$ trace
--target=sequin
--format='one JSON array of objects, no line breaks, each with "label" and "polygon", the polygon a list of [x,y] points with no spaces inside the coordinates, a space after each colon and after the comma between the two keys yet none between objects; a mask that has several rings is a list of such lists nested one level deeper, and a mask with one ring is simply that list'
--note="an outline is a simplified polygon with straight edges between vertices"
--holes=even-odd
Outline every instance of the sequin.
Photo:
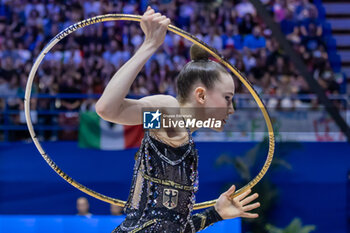
[{"label": "sequin", "polygon": [[[157,223],[137,232],[185,232],[186,226],[190,225],[191,230],[186,232],[193,232],[191,220],[191,214],[195,200],[195,193],[198,188],[198,175],[197,171],[198,163],[198,156],[189,130],[189,143],[183,146],[176,148],[164,144],[149,136],[149,132],[147,130],[138,153],[138,157],[134,167],[133,179],[129,196],[125,210],[126,218],[119,227],[116,228],[114,232],[128,232],[141,226],[148,221],[153,219],[157,219]],[[168,180],[184,186],[190,186],[195,187],[190,191],[172,187],[164,183],[153,182],[148,180],[143,180],[142,188],[137,194],[135,189],[136,177],[141,168],[143,173],[151,177],[162,180]],[[164,205],[164,190],[174,189],[178,192],[177,197],[177,206],[169,211]],[[133,195],[137,195],[140,201],[137,209],[131,208],[130,203]],[[166,197],[168,202],[176,201],[173,194]],[[168,156],[171,154],[172,160],[160,151],[166,151]]]}]

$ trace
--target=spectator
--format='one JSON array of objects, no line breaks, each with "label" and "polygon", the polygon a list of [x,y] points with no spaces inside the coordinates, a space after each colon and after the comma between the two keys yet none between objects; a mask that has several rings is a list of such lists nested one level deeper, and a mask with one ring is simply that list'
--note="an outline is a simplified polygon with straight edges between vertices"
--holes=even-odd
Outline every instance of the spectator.
[{"label": "spectator", "polygon": [[238,17],[243,18],[246,14],[250,14],[254,16],[255,18],[256,14],[256,11],[254,7],[249,1],[250,0],[241,0],[241,1],[236,7],[236,12],[238,13]]},{"label": "spectator", "polygon": [[287,9],[285,18],[281,21],[281,27],[280,25],[282,32],[286,35],[287,35],[291,33],[295,30],[296,26],[296,23],[293,17],[293,15],[292,11],[288,10]]},{"label": "spectator", "polygon": [[[172,24],[197,36],[220,52],[234,65],[249,78],[262,93],[274,94],[280,91],[285,75],[293,87],[292,93],[310,93],[309,87],[302,82],[289,60],[285,59],[276,40],[272,38],[256,15],[253,5],[247,0],[237,2],[225,0],[220,4],[214,2],[209,5],[204,1],[182,0],[174,0],[166,4],[152,2],[152,6],[165,14],[172,20]],[[134,0],[120,1],[94,0],[82,1],[78,0],[70,1],[48,0],[44,3],[38,0],[30,0],[25,4],[20,0],[0,2],[0,71],[1,89],[12,93],[23,92],[23,78],[28,76],[32,63],[48,41],[65,28],[83,19],[97,14],[118,13],[141,14],[148,1],[139,2]],[[39,93],[100,93],[118,68],[134,54],[143,39],[142,31],[137,24],[123,21],[111,21],[93,25],[77,30],[59,43],[47,54],[38,71],[35,87]],[[317,8],[307,0],[263,0],[264,4],[274,13],[275,21],[280,22],[282,30],[295,49],[302,57],[309,70],[329,93],[339,93],[343,88],[344,79],[336,77],[329,64],[326,45],[323,40],[322,22],[319,18]],[[144,95],[162,93],[175,94],[174,79],[179,71],[189,59],[189,48],[192,42],[172,33],[167,33],[164,44],[146,65],[133,85],[129,94]],[[53,101],[43,99],[37,102],[38,109],[45,110],[60,108],[65,111],[78,111],[82,108],[93,109],[94,101],[82,102],[73,98]],[[11,98],[7,100],[15,111],[19,111],[18,98]],[[53,118],[39,116],[39,121],[50,123],[58,121]],[[62,121],[73,125],[77,124],[77,120],[65,116],[66,120]],[[238,82],[237,93],[247,93],[246,89]],[[13,115],[12,121],[18,124],[18,115]],[[6,100],[1,100],[3,107]]]},{"label": "spectator", "polygon": [[290,4],[290,5],[293,9],[295,17],[294,15],[294,17],[297,21],[301,22],[302,21],[306,18],[309,17],[309,13],[308,11],[312,6],[313,5],[309,3],[309,0],[298,0],[293,3]]},{"label": "spectator", "polygon": [[27,26],[32,27],[36,27],[34,28],[41,29],[43,26],[43,20],[40,16],[38,11],[36,9],[32,9],[34,10],[31,10],[29,15],[27,19]]},{"label": "spectator", "polygon": [[119,67],[118,66],[123,59],[123,55],[121,51],[120,46],[118,42],[114,40],[112,40],[110,44],[109,46],[108,44],[107,50],[103,53],[103,57],[106,61],[111,62],[115,67]]},{"label": "spectator", "polygon": [[[65,94],[73,94],[80,93],[80,89],[77,86],[74,80],[70,75],[66,74],[61,78],[64,79],[64,80],[59,88],[59,92]],[[74,111],[79,109],[81,103],[79,99],[75,98],[68,98],[66,99],[61,99],[61,109],[66,110]]]},{"label": "spectator", "polygon": [[5,19],[1,18],[0,19],[0,49],[3,49],[3,44],[4,44],[7,33],[7,27]]},{"label": "spectator", "polygon": [[254,51],[259,48],[264,48],[266,44],[266,40],[265,39],[261,34],[261,30],[259,26],[255,26],[253,30],[253,33],[246,36],[245,35],[244,42],[244,46],[249,48],[250,49]]},{"label": "spectator", "polygon": [[307,50],[309,51],[313,51],[317,49],[320,45],[323,45],[323,43],[321,39],[317,34],[317,26],[314,24],[309,24],[309,28],[307,33],[308,34],[304,35],[303,42],[303,44],[305,44]]},{"label": "spectator", "polygon": [[279,23],[284,19],[285,19],[286,15],[288,11],[288,6],[287,8],[286,0],[275,0],[275,3],[273,5],[273,9],[275,20],[275,21]]},{"label": "spectator", "polygon": [[179,7],[179,16],[178,20],[179,24],[183,26],[187,29],[189,29],[186,27],[190,26],[190,19],[194,14],[194,9],[193,2],[183,2]]},{"label": "spectator", "polygon": [[251,51],[250,51],[246,46],[243,51],[243,59],[244,65],[245,67],[247,72],[249,72],[254,66],[255,68],[257,61],[256,63],[256,58],[253,56]]},{"label": "spectator", "polygon": [[253,30],[253,29],[256,25],[256,24],[253,20],[253,16],[250,14],[245,14],[243,19],[239,24],[239,30],[240,34],[246,35],[247,34],[251,34]]},{"label": "spectator", "polygon": [[130,36],[131,40],[130,38],[131,43],[134,47],[136,49],[139,47],[143,40],[142,33],[142,32],[139,27],[138,28],[135,24],[131,24],[130,27]]},{"label": "spectator", "polygon": [[323,32],[322,25],[321,21],[318,18],[318,12],[316,8],[316,7],[312,6],[314,7],[310,7],[307,12],[308,16],[309,17],[305,17],[301,22],[300,20],[300,26],[302,35],[305,36],[310,32],[309,29],[309,25],[313,23],[316,28],[316,35],[318,36],[322,36]]},{"label": "spectator", "polygon": [[[13,15],[12,13],[12,22],[9,26],[9,30],[11,31],[14,41],[17,42],[21,41],[21,39],[25,34],[25,26],[22,20],[21,20],[19,15],[14,13]],[[0,31],[1,33],[1,28]]]},{"label": "spectator", "polygon": [[123,215],[123,208],[119,206],[111,204],[110,207],[110,211],[111,215],[115,216],[119,216]]},{"label": "spectator", "polygon": [[238,29],[236,25],[232,25],[228,24],[226,26],[226,33],[222,35],[223,49],[232,48],[230,49],[234,48],[238,50],[242,49],[243,46],[242,39],[241,35],[238,33]]},{"label": "spectator", "polygon": [[210,26],[208,35],[203,38],[203,41],[214,48],[221,52],[223,46],[222,39],[218,34],[217,29],[218,28],[212,27],[211,27]]},{"label": "spectator", "polygon": [[45,7],[43,3],[39,2],[39,0],[32,0],[31,2],[25,5],[25,17],[28,19],[34,10],[35,11],[36,11],[38,15],[38,17],[43,18],[44,18],[46,14]]},{"label": "spectator", "polygon": [[88,198],[83,197],[79,197],[76,202],[76,207],[78,212],[77,214],[78,216],[82,216],[91,217],[92,215],[89,211],[90,205],[89,207],[89,203],[87,199]]},{"label": "spectator", "polygon": [[91,17],[95,15],[100,15],[100,1],[92,0],[85,0],[83,4],[84,13],[84,17],[86,18]]}]

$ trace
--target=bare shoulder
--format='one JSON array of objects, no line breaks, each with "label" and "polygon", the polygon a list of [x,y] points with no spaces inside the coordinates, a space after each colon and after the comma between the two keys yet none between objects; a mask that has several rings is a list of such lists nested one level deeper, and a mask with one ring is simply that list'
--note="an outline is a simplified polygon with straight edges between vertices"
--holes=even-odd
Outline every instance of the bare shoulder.
[{"label": "bare shoulder", "polygon": [[161,95],[164,96],[164,106],[162,107],[180,107],[178,100],[174,97],[170,95]]}]

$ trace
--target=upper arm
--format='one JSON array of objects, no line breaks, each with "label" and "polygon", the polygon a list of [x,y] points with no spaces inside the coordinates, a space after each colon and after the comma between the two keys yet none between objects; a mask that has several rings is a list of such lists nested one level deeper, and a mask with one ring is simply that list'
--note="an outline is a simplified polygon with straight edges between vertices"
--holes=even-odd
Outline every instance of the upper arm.
[{"label": "upper arm", "polygon": [[99,114],[102,118],[108,121],[120,124],[127,125],[137,125],[142,124],[142,108],[156,108],[175,107],[179,107],[177,99],[172,96],[168,95],[162,95],[161,94],[157,95],[147,96],[137,100],[135,99],[131,99],[125,98],[122,103],[119,109],[115,109],[114,114],[108,115]]}]

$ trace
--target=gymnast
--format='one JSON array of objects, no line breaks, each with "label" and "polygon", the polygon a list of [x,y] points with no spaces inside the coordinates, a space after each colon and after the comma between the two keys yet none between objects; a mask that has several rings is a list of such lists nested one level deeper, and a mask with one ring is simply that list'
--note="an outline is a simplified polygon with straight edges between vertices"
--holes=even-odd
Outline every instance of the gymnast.
[{"label": "gymnast", "polygon": [[[197,232],[219,221],[238,217],[249,218],[257,218],[259,214],[247,212],[260,207],[259,202],[251,203],[258,197],[257,193],[250,195],[250,189],[234,198],[230,197],[235,191],[234,184],[225,192],[220,195],[215,205],[197,214],[192,214],[193,207],[195,202],[195,194],[198,188],[198,155],[191,135],[198,127],[176,127],[169,129],[146,129],[141,145],[136,155],[132,182],[129,196],[124,209],[127,218],[118,226],[114,229],[113,233],[122,232]],[[191,47],[191,61],[184,66],[177,77],[177,98],[167,95],[157,95],[147,96],[137,100],[125,98],[137,75],[147,61],[163,43],[166,34],[170,19],[148,7],[141,20],[141,27],[145,35],[145,39],[132,58],[121,67],[112,78],[106,87],[102,95],[96,104],[96,110],[99,116],[108,121],[120,124],[131,125],[142,125],[142,109],[147,108],[161,109],[162,113],[172,115],[174,109],[178,109],[178,113],[198,119],[206,119],[214,117],[222,122],[222,126],[213,129],[220,132],[229,115],[234,113],[232,101],[234,93],[234,83],[231,75],[222,65],[209,59],[209,54],[197,45]],[[216,111],[221,108],[225,111]]]}]

